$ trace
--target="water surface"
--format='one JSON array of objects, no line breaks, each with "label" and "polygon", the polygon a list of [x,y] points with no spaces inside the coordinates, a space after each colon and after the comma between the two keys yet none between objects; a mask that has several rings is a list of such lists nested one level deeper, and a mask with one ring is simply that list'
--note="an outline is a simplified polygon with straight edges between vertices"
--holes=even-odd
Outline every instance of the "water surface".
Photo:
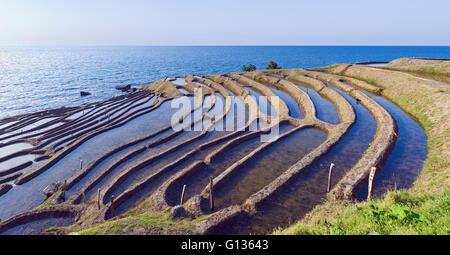
[{"label": "water surface", "polygon": [[[319,67],[337,63],[348,63],[374,61],[389,61],[402,57],[423,57],[450,58],[450,47],[382,46],[220,46],[182,46],[176,47],[154,46],[50,47],[22,47],[0,47],[0,118],[66,106],[74,106],[106,99],[122,93],[114,88],[125,83],[137,87],[163,78],[191,74],[211,74],[241,71],[241,65],[252,63],[259,69],[264,69],[271,59],[284,68],[308,68]],[[92,96],[80,97],[80,90],[92,92]]]}]

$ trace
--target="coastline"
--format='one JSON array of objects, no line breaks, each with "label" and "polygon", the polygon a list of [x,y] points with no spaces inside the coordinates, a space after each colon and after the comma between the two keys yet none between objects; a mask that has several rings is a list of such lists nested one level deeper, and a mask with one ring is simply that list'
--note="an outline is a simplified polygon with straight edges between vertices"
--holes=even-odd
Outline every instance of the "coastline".
[{"label": "coastline", "polygon": [[[404,227],[394,231],[380,226],[365,223],[374,221],[374,215],[368,216],[366,212],[374,212],[373,208],[396,208],[400,207],[406,210],[423,213],[425,218],[416,227],[422,227],[422,223],[431,224],[426,219],[427,208],[420,207],[435,198],[437,203],[448,200],[449,169],[448,154],[449,143],[445,139],[448,135],[448,104],[441,109],[443,102],[449,102],[448,87],[419,79],[397,71],[389,71],[387,67],[381,67],[342,64],[310,70],[337,75],[353,81],[353,86],[361,86],[381,94],[406,112],[416,118],[419,123],[424,129],[428,138],[428,155],[423,169],[413,187],[407,191],[394,191],[386,193],[386,197],[369,202],[357,203],[342,201],[330,201],[318,206],[298,223],[282,231],[277,231],[278,234],[366,234],[372,231],[382,234],[401,233],[417,233],[417,229],[411,229],[407,226],[403,226],[401,221],[394,221],[395,225]],[[151,229],[153,224],[144,224],[148,217],[153,217],[161,224],[169,228],[159,232],[145,232],[146,234],[157,233],[192,233],[195,226],[202,226],[208,228],[230,218],[240,217],[244,210],[254,210],[249,206],[241,208],[231,207],[220,216],[208,214],[193,220],[184,220],[180,222],[171,221],[170,214],[171,207],[166,205],[162,210],[155,210],[150,213],[142,213],[155,206],[147,201],[120,219],[108,220],[102,224],[92,227],[92,221],[88,220],[84,230],[76,229],[82,234],[95,234],[108,233],[119,225],[129,229],[127,225],[142,223]],[[159,97],[167,99],[179,96],[176,86],[165,80],[160,80],[141,89],[150,91]],[[310,83],[313,88],[317,83],[302,76],[306,74],[314,76],[314,72],[307,69],[281,70],[281,74],[301,78],[303,82]],[[249,86],[261,86],[257,83],[251,85],[253,80],[279,87],[279,80],[271,79],[267,76],[247,75],[249,79]],[[443,215],[443,219],[432,222],[431,226],[423,231],[441,233],[446,229],[439,228],[439,224],[448,225],[448,215]],[[336,107],[343,107],[343,102],[339,103],[339,97],[318,84],[316,90],[325,93],[326,97],[335,103]],[[212,77],[217,83],[197,79],[210,87],[228,83],[218,76]],[[73,227],[51,229],[59,233],[68,233],[74,231]],[[331,126],[317,123],[330,133],[334,133]],[[338,112],[350,119],[349,110],[342,109]],[[358,232],[354,232],[355,223],[352,218],[365,222],[357,224]],[[287,116],[286,110],[276,109],[281,116]],[[244,79],[238,74],[230,74],[231,78]],[[76,207],[76,213],[90,209]],[[193,233],[205,233],[206,229],[197,230]],[[259,71],[255,74],[278,74]],[[382,149],[382,153],[389,153],[389,149]],[[170,225],[176,225],[176,229],[170,229]],[[195,78],[191,76],[188,80],[192,82]],[[111,208],[108,204],[104,213]],[[196,201],[188,201],[189,206]],[[45,205],[36,209],[45,209]],[[340,232],[335,232],[338,225]],[[363,227],[358,224],[364,224],[368,227]],[[21,115],[22,119],[29,115]],[[394,126],[387,129],[395,130]],[[351,87],[347,90],[351,94]],[[268,89],[265,93],[271,93]]]}]

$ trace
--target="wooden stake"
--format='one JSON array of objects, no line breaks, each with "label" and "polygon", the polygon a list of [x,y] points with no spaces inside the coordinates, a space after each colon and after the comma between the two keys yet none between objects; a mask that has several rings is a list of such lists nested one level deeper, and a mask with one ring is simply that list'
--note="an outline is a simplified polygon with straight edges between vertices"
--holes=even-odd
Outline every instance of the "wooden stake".
[{"label": "wooden stake", "polygon": [[86,202],[85,197],[86,199],[85,194],[85,190],[83,190],[82,195],[82,200],[83,204]]},{"label": "wooden stake", "polygon": [[83,165],[83,161],[81,159],[80,161],[80,169],[82,169]]},{"label": "wooden stake", "polygon": [[371,199],[373,183],[374,178],[376,170],[376,167],[372,167],[369,175],[368,186],[368,192],[367,201],[370,201]]},{"label": "wooden stake", "polygon": [[329,170],[328,180],[327,193],[330,192],[331,184],[332,173],[333,167],[336,165],[333,163],[331,163]]},{"label": "wooden stake", "polygon": [[113,194],[111,197],[111,212],[113,218],[115,216],[114,203],[115,196]]},{"label": "wooden stake", "polygon": [[184,197],[185,193],[186,185],[183,185],[183,187],[181,197],[180,206],[182,206],[184,202]]},{"label": "wooden stake", "polygon": [[99,210],[100,208],[100,189],[98,189],[97,196],[97,204]]},{"label": "wooden stake", "polygon": [[210,203],[210,207],[211,211],[214,211],[214,205],[213,190],[213,179],[210,175],[210,185],[209,189]]},{"label": "wooden stake", "polygon": [[65,194],[66,190],[67,180],[64,181],[61,191],[62,189],[61,198],[61,199],[65,200]]}]

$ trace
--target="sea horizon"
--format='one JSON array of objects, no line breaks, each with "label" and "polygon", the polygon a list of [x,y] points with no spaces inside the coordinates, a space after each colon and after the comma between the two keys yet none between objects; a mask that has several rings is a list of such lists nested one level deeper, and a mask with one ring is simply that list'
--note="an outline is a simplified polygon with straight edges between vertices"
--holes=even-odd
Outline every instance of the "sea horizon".
[{"label": "sea horizon", "polygon": [[[271,59],[284,68],[313,68],[339,63],[352,63],[372,61],[389,61],[401,57],[450,58],[450,46],[406,46],[330,45],[255,45],[172,45],[160,46],[152,45],[54,46],[33,45],[35,46],[0,46],[0,119],[17,115],[56,108],[81,105],[103,100],[122,94],[114,88],[119,85],[129,84],[133,87],[138,87],[166,77],[193,74],[205,74],[239,72],[242,65],[254,64],[259,69],[264,69]],[[93,95],[80,97],[80,91],[87,91]]]}]

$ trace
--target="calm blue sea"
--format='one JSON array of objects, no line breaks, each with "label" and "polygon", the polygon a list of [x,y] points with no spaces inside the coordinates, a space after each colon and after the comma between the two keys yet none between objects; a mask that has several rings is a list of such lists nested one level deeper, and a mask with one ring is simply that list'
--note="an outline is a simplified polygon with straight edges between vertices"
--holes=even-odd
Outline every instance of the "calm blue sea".
[{"label": "calm blue sea", "polygon": [[[156,46],[142,47],[126,46],[122,47],[0,47],[0,119],[9,116],[65,106],[73,106],[105,99],[120,94],[114,87],[121,84],[131,84],[136,87],[169,76],[192,74],[208,74],[240,71],[242,65],[252,63],[262,70],[271,59],[285,68],[319,67],[335,63],[346,63],[370,61],[388,61],[401,57],[421,57],[450,58],[450,47],[412,47],[332,46],[272,46],[268,47],[236,46],[160,47]],[[92,96],[80,97],[80,90],[92,92]]]}]

